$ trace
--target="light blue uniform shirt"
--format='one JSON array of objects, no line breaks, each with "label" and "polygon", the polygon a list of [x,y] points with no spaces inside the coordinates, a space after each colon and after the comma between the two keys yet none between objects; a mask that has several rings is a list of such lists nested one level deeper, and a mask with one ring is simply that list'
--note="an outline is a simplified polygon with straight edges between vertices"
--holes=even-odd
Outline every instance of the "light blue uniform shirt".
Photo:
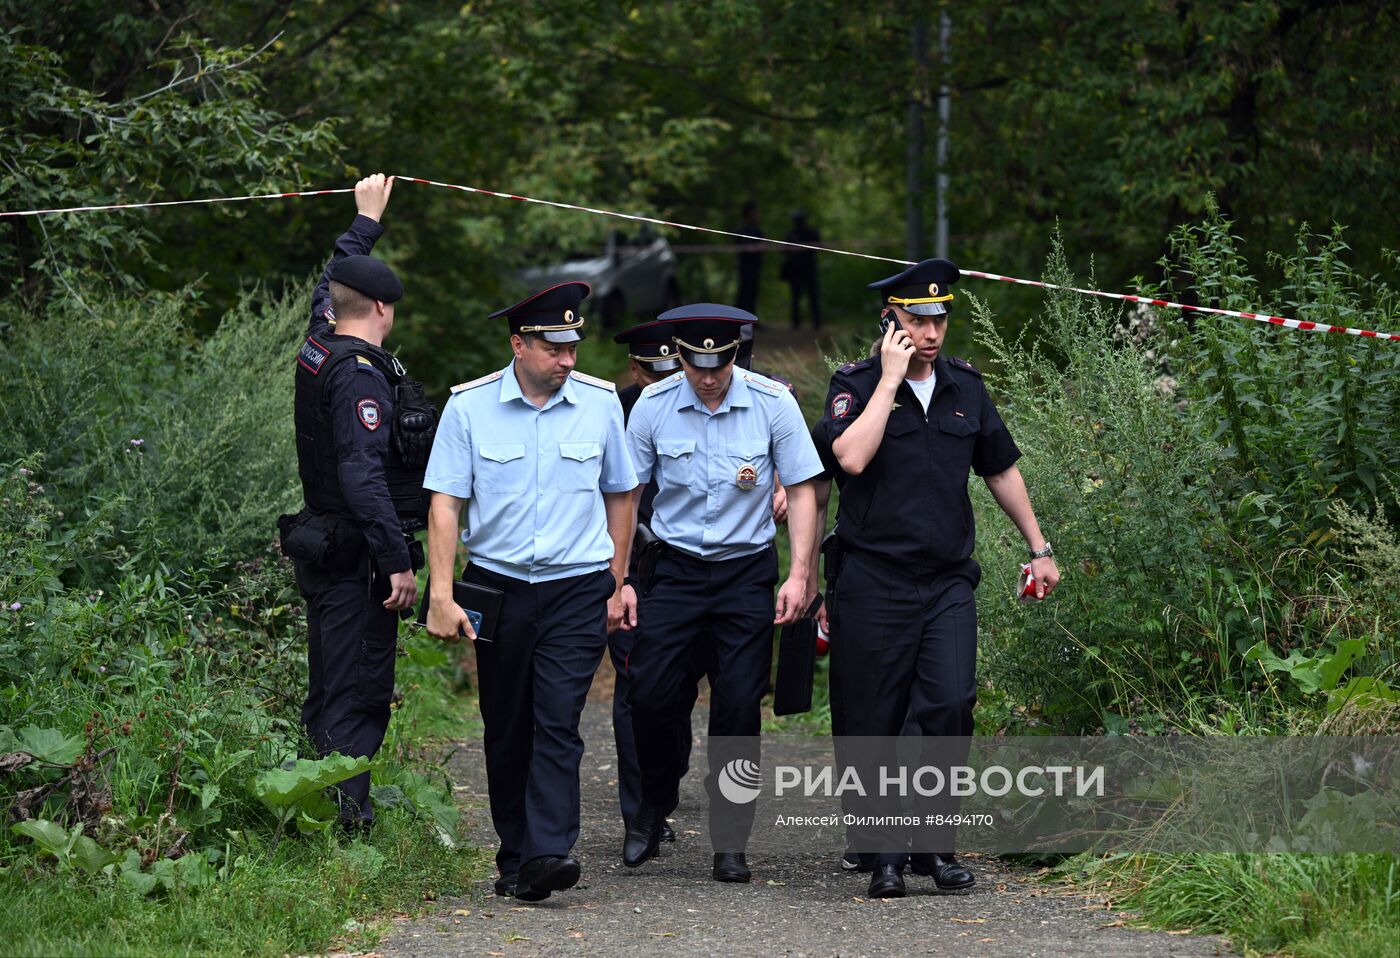
[{"label": "light blue uniform shirt", "polygon": [[627,492],[639,484],[626,445],[621,407],[610,384],[574,372],[540,409],[523,398],[513,365],[454,390],[438,426],[423,486],[468,501],[467,529],[463,536],[474,563],[497,573],[532,582],[543,582],[606,569],[614,551],[601,493]]},{"label": "light blue uniform shirt", "polygon": [[769,546],[777,532],[772,517],[775,466],[784,484],[795,484],[815,477],[824,470],[796,401],[784,385],[737,367],[720,408],[710,412],[681,372],[644,389],[628,419],[627,440],[641,483],[656,475],[658,485],[651,530],[665,543],[705,560],[722,560],[753,554]]}]

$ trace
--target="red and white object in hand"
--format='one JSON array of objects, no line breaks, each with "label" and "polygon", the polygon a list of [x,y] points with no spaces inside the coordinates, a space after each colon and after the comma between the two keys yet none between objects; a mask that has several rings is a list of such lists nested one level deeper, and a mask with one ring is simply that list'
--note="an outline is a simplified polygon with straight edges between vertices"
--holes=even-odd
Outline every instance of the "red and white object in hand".
[{"label": "red and white object in hand", "polygon": [[1021,603],[1028,603],[1036,601],[1036,582],[1029,563],[1022,563],[1021,570],[1020,587],[1018,591],[1018,598]]},{"label": "red and white object in hand", "polygon": [[829,652],[830,646],[830,637],[818,623],[815,642],[817,656],[824,656]]}]

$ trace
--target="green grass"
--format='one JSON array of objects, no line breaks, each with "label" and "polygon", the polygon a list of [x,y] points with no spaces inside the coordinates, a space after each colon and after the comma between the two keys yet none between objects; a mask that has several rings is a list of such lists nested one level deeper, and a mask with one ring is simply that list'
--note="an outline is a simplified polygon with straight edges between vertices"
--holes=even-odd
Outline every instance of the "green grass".
[{"label": "green grass", "polygon": [[1128,856],[1106,859],[1078,858],[1058,870],[1085,876],[1090,884],[1109,893],[1119,906],[1138,910],[1150,927],[1227,935],[1235,948],[1250,954],[1285,954],[1308,958],[1388,958],[1400,952],[1400,862],[1394,855],[1372,854],[1328,855],[1264,855],[1212,854],[1189,856]]},{"label": "green grass", "polygon": [[414,911],[442,896],[462,893],[485,864],[476,853],[448,849],[425,836],[422,827],[407,814],[384,813],[366,841],[346,844],[333,833],[284,842],[274,853],[261,840],[243,850],[232,849],[233,866],[228,877],[202,891],[144,898],[125,884],[100,877],[77,879],[34,868],[12,867],[0,882],[0,940],[7,955],[278,955],[326,950],[332,942],[355,948],[372,947],[382,936],[386,925],[374,919],[398,911]]},{"label": "green grass", "polygon": [[[216,857],[221,879],[207,888],[143,897],[121,880],[61,871],[27,856],[11,857],[0,877],[0,937],[4,953],[19,955],[176,955],[211,954],[278,955],[326,950],[332,944],[370,948],[381,937],[388,914],[420,910],[441,897],[465,893],[471,882],[490,871],[490,862],[473,848],[448,849],[408,809],[380,810],[374,830],[364,840],[352,842],[334,831],[283,840],[274,850],[267,829],[233,829]],[[434,776],[452,737],[467,737],[478,730],[472,696],[457,693],[443,652],[426,636],[412,635],[405,644],[409,654],[398,662],[397,683],[404,695],[375,764],[375,780],[397,781],[405,769]]]}]

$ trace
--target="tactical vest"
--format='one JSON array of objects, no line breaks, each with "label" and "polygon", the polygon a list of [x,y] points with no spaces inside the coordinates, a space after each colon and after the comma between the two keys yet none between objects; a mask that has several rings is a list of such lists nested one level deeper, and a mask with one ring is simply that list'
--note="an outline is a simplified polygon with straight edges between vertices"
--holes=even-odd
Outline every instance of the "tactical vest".
[{"label": "tactical vest", "polygon": [[340,485],[336,452],[329,413],[329,397],[326,385],[333,367],[362,356],[385,376],[393,392],[393,416],[388,454],[384,457],[384,475],[394,509],[405,534],[425,528],[430,494],[422,485],[438,417],[436,407],[426,400],[421,384],[409,379],[401,364],[389,353],[358,338],[336,335],[322,326],[307,337],[297,356],[295,407],[295,423],[299,472],[308,511],[354,519]]}]

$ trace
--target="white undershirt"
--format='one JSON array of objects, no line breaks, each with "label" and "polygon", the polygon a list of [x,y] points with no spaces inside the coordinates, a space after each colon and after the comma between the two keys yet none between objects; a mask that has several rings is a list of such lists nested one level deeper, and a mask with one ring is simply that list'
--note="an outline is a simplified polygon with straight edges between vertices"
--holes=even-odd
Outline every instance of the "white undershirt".
[{"label": "white undershirt", "polygon": [[926,414],[936,385],[936,373],[931,371],[930,375],[922,380],[906,379],[906,382],[919,400]]}]

